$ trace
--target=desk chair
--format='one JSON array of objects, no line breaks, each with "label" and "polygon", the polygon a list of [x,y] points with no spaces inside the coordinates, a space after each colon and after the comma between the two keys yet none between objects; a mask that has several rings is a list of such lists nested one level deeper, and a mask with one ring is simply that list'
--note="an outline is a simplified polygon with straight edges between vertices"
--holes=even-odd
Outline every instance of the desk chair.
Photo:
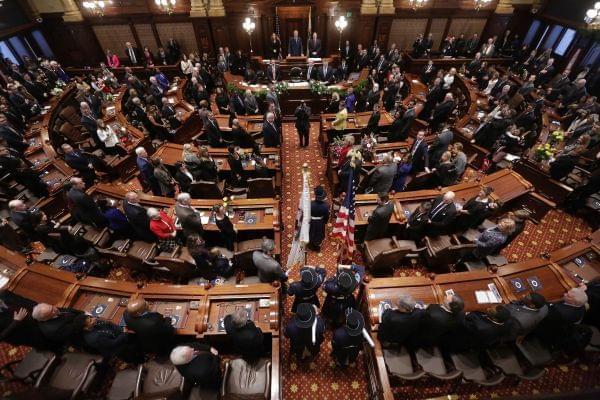
[{"label": "desk chair", "polygon": [[271,198],[275,197],[275,189],[274,178],[252,178],[247,180],[248,186],[248,191],[247,198],[251,199],[258,198]]},{"label": "desk chair", "polygon": [[64,398],[86,398],[85,395],[98,375],[98,366],[103,360],[102,356],[78,352],[66,353],[59,359],[55,368],[45,370],[45,373],[40,375],[38,379],[39,383],[36,387],[36,392],[59,394]]},{"label": "desk chair", "polygon": [[137,372],[137,379],[134,393],[136,398],[139,397],[145,398],[146,396],[151,397],[159,395],[167,398],[170,396],[184,393],[185,379],[179,373],[175,367],[168,361],[161,362],[154,360],[139,366]]},{"label": "desk chair", "polygon": [[257,250],[261,250],[262,238],[258,239],[252,239],[244,241],[236,242],[234,247],[233,262],[236,268],[240,268],[246,278],[257,275],[257,270],[253,261],[253,252]]},{"label": "desk chair", "polygon": [[518,377],[518,379],[531,380],[536,380],[542,377],[545,373],[544,369],[535,367],[525,370],[520,363],[514,350],[508,344],[502,344],[495,347],[485,350],[492,363],[506,375]]},{"label": "desk chair", "polygon": [[441,236],[431,237],[426,236],[424,240],[426,245],[425,256],[429,264],[430,265],[435,268],[446,266],[452,271],[454,270],[454,266],[461,258],[470,253],[477,247],[474,243],[462,244],[455,235],[439,235]]},{"label": "desk chair", "polygon": [[83,224],[79,222],[72,228],[72,235],[78,235],[84,239],[92,245],[96,247],[105,247],[110,240],[110,233],[108,228],[96,228],[92,226]]},{"label": "desk chair", "polygon": [[494,386],[499,384],[503,381],[505,377],[498,368],[492,368],[484,369],[479,360],[479,352],[475,350],[470,350],[465,352],[451,354],[451,358],[456,368],[462,372],[463,380],[475,383],[482,386]]},{"label": "desk chair", "polygon": [[415,368],[413,362],[411,352],[405,347],[403,346],[399,348],[384,348],[383,351],[384,358],[387,369],[390,375],[397,377],[403,380],[416,380],[426,375],[426,372],[420,368]]},{"label": "desk chair", "polygon": [[40,378],[48,373],[48,371],[55,363],[57,359],[57,355],[49,351],[40,351],[32,348],[25,356],[24,358],[7,363],[0,368],[0,372],[4,374],[4,370],[10,372],[10,377],[2,377],[2,380],[15,381],[19,381],[26,383],[33,384],[34,387],[38,387],[41,383]]},{"label": "desk chair", "polygon": [[191,184],[189,190],[190,195],[192,198],[209,199],[221,199],[225,196],[223,196],[225,186],[224,182],[198,181]]},{"label": "desk chair", "polygon": [[364,254],[367,265],[372,273],[375,274],[382,270],[393,270],[395,266],[400,266],[401,262],[407,257],[416,260],[424,249],[418,249],[415,241],[399,240],[394,236],[391,238],[385,238],[372,240],[364,242]]},{"label": "desk chair", "polygon": [[138,369],[127,368],[118,372],[113,380],[112,384],[106,397],[106,400],[128,400],[133,398],[137,383],[138,375]]},{"label": "desk chair", "polygon": [[187,247],[181,246],[176,246],[172,252],[160,252],[154,259],[154,261],[159,264],[153,269],[166,271],[177,277],[179,282],[190,279],[195,274],[196,268],[195,262],[189,253]]},{"label": "desk chair", "polygon": [[246,399],[270,399],[271,374],[271,361],[267,359],[261,359],[251,365],[242,359],[234,359],[226,362],[221,391],[221,398],[234,398],[239,400]]},{"label": "desk chair", "polygon": [[437,379],[444,380],[452,380],[462,376],[462,371],[455,368],[449,367],[450,363],[447,363],[442,354],[441,350],[438,347],[434,346],[433,347],[419,348],[415,354],[417,362],[426,373],[428,375]]},{"label": "desk chair", "polygon": [[529,334],[523,341],[515,343],[521,354],[532,367],[542,367],[550,363],[553,359],[552,354],[549,349],[542,344],[535,336]]}]

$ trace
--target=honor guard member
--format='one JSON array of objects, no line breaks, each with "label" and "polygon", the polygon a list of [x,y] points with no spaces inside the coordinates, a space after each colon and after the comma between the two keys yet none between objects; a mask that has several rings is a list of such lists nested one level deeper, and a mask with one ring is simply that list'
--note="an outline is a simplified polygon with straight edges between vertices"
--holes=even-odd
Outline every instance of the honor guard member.
[{"label": "honor guard member", "polygon": [[311,202],[311,215],[309,235],[309,242],[308,247],[315,251],[320,251],[321,245],[325,237],[325,230],[327,222],[329,218],[329,205],[326,201],[327,194],[326,193],[322,186],[317,186],[314,190],[315,200]]},{"label": "honor guard member", "polygon": [[290,340],[290,349],[291,353],[295,354],[300,361],[306,358],[310,360],[317,356],[320,350],[320,346],[324,339],[325,324],[322,318],[317,315],[317,308],[314,304],[306,303],[299,303],[296,314],[293,319],[289,321],[285,329],[285,334]]},{"label": "honor guard member", "polygon": [[325,279],[326,273],[326,269],[319,267],[306,266],[301,268],[300,273],[300,281],[294,282],[289,285],[287,292],[288,295],[295,296],[294,302],[292,306],[292,312],[297,312],[297,308],[300,303],[308,303],[313,304],[317,307],[320,307],[320,302],[316,292],[322,284]]},{"label": "honor guard member", "polygon": [[352,308],[348,308],[345,313],[345,324],[334,331],[332,339],[332,355],[337,365],[343,368],[347,367],[350,363],[354,363],[359,354],[365,339],[373,348],[373,342],[366,330],[363,315],[359,312]]},{"label": "honor guard member", "polygon": [[323,308],[323,314],[326,319],[330,320],[333,326],[340,326],[343,322],[346,309],[356,307],[356,300],[353,293],[358,284],[353,274],[347,270],[338,270],[337,276],[329,279],[324,283],[324,290],[327,294]]}]

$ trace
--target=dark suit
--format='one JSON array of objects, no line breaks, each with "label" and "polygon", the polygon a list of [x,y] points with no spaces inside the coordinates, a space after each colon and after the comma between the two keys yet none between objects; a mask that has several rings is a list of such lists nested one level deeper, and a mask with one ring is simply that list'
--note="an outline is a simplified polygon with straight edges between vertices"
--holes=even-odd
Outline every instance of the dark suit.
[{"label": "dark suit", "polygon": [[86,319],[85,314],[81,311],[68,308],[60,308],[60,315],[47,321],[38,321],[38,325],[43,335],[50,343],[50,347],[56,348],[72,342],[79,339]]},{"label": "dark suit", "polygon": [[10,219],[29,236],[34,237],[36,228],[41,222],[42,214],[39,210],[35,209],[29,209],[25,211],[10,211]]},{"label": "dark suit", "polygon": [[174,330],[171,318],[163,316],[162,314],[155,312],[147,312],[140,316],[132,316],[129,312],[125,311],[123,315],[127,328],[135,332],[136,336],[136,341],[140,344],[141,350],[147,353],[167,354],[171,349],[172,343],[174,336]]},{"label": "dark suit", "polygon": [[379,327],[378,339],[400,345],[415,343],[414,342],[418,336],[421,320],[425,312],[424,310],[416,309],[409,313],[401,312],[397,310],[388,309],[383,312],[382,318]]},{"label": "dark suit", "polygon": [[133,47],[129,48],[125,47],[125,53],[130,63],[134,65],[143,64],[143,60],[137,47]]},{"label": "dark suit", "polygon": [[431,234],[436,235],[443,233],[448,226],[454,219],[457,213],[457,211],[455,203],[443,204],[443,196],[439,196],[433,201],[431,209],[428,215],[430,221],[430,230]]},{"label": "dark suit", "polygon": [[73,217],[80,222],[98,227],[103,227],[107,226],[107,221],[100,209],[91,196],[80,190],[72,187],[66,195],[73,204]]},{"label": "dark suit", "polygon": [[466,350],[470,348],[474,348],[480,350],[484,350],[493,346],[501,343],[509,337],[514,327],[515,321],[511,319],[503,323],[499,323],[491,320],[485,313],[478,311],[473,311],[465,316],[464,326],[466,331],[464,335],[459,335],[466,339],[464,342],[467,346],[460,346],[463,348],[456,350]]},{"label": "dark suit", "polygon": [[129,335],[124,332],[122,327],[99,319],[91,329],[84,330],[83,335],[83,343],[86,349],[93,352],[108,358],[117,355],[122,352],[127,345],[129,340]]},{"label": "dark suit", "polygon": [[136,162],[138,168],[141,174],[142,179],[151,189],[153,194],[160,196],[161,194],[160,187],[158,181],[154,175],[154,168],[149,160],[141,157],[137,157]]},{"label": "dark suit", "polygon": [[346,64],[340,64],[340,66],[336,69],[335,74],[337,80],[340,81],[347,79],[348,75],[350,71],[349,70],[350,67],[347,62]]},{"label": "dark suit", "polygon": [[96,118],[93,114],[91,115],[83,115],[80,122],[85,129],[90,135],[94,142],[97,146],[104,147],[104,143],[98,138],[97,131],[98,127],[97,125]]},{"label": "dark suit", "polygon": [[313,66],[308,66],[307,69],[306,73],[302,76],[305,77],[307,81],[310,80],[314,79],[317,77],[318,73],[317,67]]},{"label": "dark suit", "polygon": [[155,242],[156,238],[150,229],[149,224],[150,224],[150,220],[144,207],[132,204],[125,200],[123,203],[123,208],[126,216],[137,238],[147,242]]},{"label": "dark suit", "polygon": [[318,39],[313,39],[311,38],[308,43],[308,48],[309,52],[308,56],[310,57],[317,58],[321,56],[321,40],[317,38]]},{"label": "dark suit", "polygon": [[414,108],[406,111],[401,118],[396,118],[391,125],[390,130],[388,137],[388,142],[393,142],[406,141],[408,137],[411,127],[413,123],[416,118],[416,112]]},{"label": "dark suit", "polygon": [[302,53],[303,55],[303,45],[302,41],[300,37],[296,38],[293,37],[293,36],[289,38],[288,47],[288,55],[293,56],[301,56]]},{"label": "dark suit", "polygon": [[424,171],[424,169],[429,167],[428,146],[424,139],[423,140],[414,142],[410,150],[412,157],[412,172],[416,173]]},{"label": "dark suit", "polygon": [[334,78],[334,71],[332,67],[328,65],[326,71],[324,67],[321,67],[318,72],[318,77],[319,81],[323,82],[327,82],[329,83],[333,82]]},{"label": "dark suit", "polygon": [[208,120],[205,128],[208,139],[209,145],[213,147],[225,147],[222,139],[222,134],[219,126],[216,120],[212,121]]},{"label": "dark suit", "polygon": [[372,240],[380,238],[385,237],[387,233],[390,218],[394,210],[394,204],[390,201],[386,202],[388,203],[382,205],[378,205],[368,219],[368,224],[366,233],[365,237],[365,241]]},{"label": "dark suit", "polygon": [[211,387],[218,387],[220,383],[221,379],[220,360],[219,356],[211,353],[209,344],[195,342],[182,344],[186,346],[192,347],[198,354],[189,362],[185,364],[175,366],[179,373],[189,382],[194,386]]},{"label": "dark suit", "polygon": [[275,65],[269,65],[267,68],[267,75],[268,79],[272,82],[275,82],[281,80],[281,75],[279,66]]},{"label": "dark suit", "polygon": [[446,122],[451,114],[455,106],[455,102],[452,100],[444,101],[436,106],[433,112],[433,118],[430,125],[432,132],[436,131],[440,124]]},{"label": "dark suit", "polygon": [[241,355],[246,360],[254,360],[260,357],[263,353],[263,334],[260,328],[256,327],[253,321],[249,321],[241,328],[236,327],[233,323],[231,315],[227,315],[224,319],[224,326],[228,337],[233,345],[234,352]]},{"label": "dark suit", "polygon": [[582,321],[586,313],[585,306],[577,307],[567,304],[563,300],[557,303],[549,304],[548,309],[548,313],[535,330],[535,334],[546,344],[550,346],[559,346],[565,343],[569,336],[572,326]]},{"label": "dark suit", "polygon": [[84,181],[87,187],[93,185],[95,180],[96,176],[95,170],[89,166],[92,162],[85,155],[78,151],[75,150],[70,153],[65,154],[65,162],[72,168],[78,171],[81,177]]},{"label": "dark suit", "polygon": [[7,125],[0,126],[0,138],[4,139],[7,143],[8,147],[12,148],[22,154],[30,145],[26,142],[23,134],[7,124]]},{"label": "dark suit", "polygon": [[265,147],[279,147],[280,143],[280,137],[279,132],[275,126],[275,125],[268,122],[264,122],[262,132]]},{"label": "dark suit", "polygon": [[464,318],[464,313],[453,314],[447,311],[438,304],[432,304],[427,307],[421,320],[420,334],[418,340],[421,346],[428,346],[443,345],[453,339],[452,333],[458,329],[462,325]]},{"label": "dark suit", "polygon": [[426,97],[426,102],[420,116],[421,119],[428,119],[432,111],[436,107],[437,103],[443,100],[444,95],[444,91],[441,84],[439,85],[433,86],[429,92]]}]

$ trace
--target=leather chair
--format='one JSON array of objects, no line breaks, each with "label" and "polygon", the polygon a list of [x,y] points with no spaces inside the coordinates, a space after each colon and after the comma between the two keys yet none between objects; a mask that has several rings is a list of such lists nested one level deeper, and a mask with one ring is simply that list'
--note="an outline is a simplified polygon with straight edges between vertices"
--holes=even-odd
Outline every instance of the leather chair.
[{"label": "leather chair", "polygon": [[204,181],[198,181],[190,185],[189,192],[191,197],[197,199],[223,199],[224,182],[216,183],[218,182]]},{"label": "leather chair", "polygon": [[177,277],[180,281],[189,279],[195,274],[195,263],[188,251],[187,247],[181,246],[176,246],[174,250],[170,253],[162,252],[153,259],[158,265],[154,269],[166,271]]},{"label": "leather chair", "polygon": [[516,345],[521,354],[531,366],[536,367],[542,367],[548,364],[552,361],[552,354],[549,349],[544,346],[536,337],[530,335],[520,342],[517,342]]},{"label": "leather chair", "polygon": [[78,235],[82,237],[91,244],[96,247],[105,247],[109,243],[110,239],[110,231],[106,228],[98,229],[94,227],[89,225],[85,225],[81,223],[77,223],[72,230],[72,235]]},{"label": "leather chair", "polygon": [[183,393],[185,384],[185,379],[179,373],[175,367],[168,361],[161,362],[154,360],[139,366],[135,391],[135,397],[153,397],[159,395],[166,398],[179,393]]},{"label": "leather chair", "polygon": [[364,254],[367,265],[373,275],[383,270],[393,270],[394,267],[399,266],[404,259],[408,256],[418,257],[419,253],[422,249],[417,249],[415,241],[397,240],[395,236],[391,238],[376,239],[364,242]]},{"label": "leather chair", "polygon": [[148,269],[157,265],[153,260],[157,254],[158,250],[156,243],[150,243],[142,241],[132,241],[126,253],[126,265],[134,271],[147,272]]},{"label": "leather chair", "polygon": [[82,125],[81,124],[81,118],[73,106],[66,106],[60,111],[58,115],[64,120],[67,121],[74,126]]},{"label": "leather chair", "polygon": [[428,375],[437,379],[444,380],[452,380],[461,376],[462,372],[456,369],[449,369],[440,349],[437,347],[428,347],[426,348],[419,348],[415,354],[417,362]]},{"label": "leather chair", "polygon": [[476,248],[476,244],[461,244],[459,240],[453,235],[441,235],[434,237],[425,237],[425,255],[429,265],[435,268],[447,267],[453,272],[454,266],[461,258],[470,253]]},{"label": "leather chair", "polygon": [[252,239],[250,240],[242,241],[235,243],[233,258],[233,262],[235,266],[243,271],[244,275],[248,277],[256,275],[257,271],[253,261],[253,252],[261,249],[262,239]]},{"label": "leather chair", "polygon": [[209,389],[211,388],[207,388],[193,387],[187,400],[218,400],[219,394],[219,390]]},{"label": "leather chair", "polygon": [[251,365],[242,359],[234,359],[225,363],[225,369],[221,391],[221,398],[241,400],[246,399],[270,399],[271,375],[271,361],[266,359],[261,359]]},{"label": "leather chair", "polygon": [[527,380],[536,380],[540,378],[545,374],[545,370],[542,368],[533,367],[525,370],[519,361],[513,349],[509,345],[503,344],[486,350],[486,352],[493,365],[500,369],[506,375],[516,376],[517,378]]},{"label": "leather chair", "polygon": [[7,379],[10,381],[19,381],[32,384],[35,388],[39,386],[41,377],[46,375],[51,367],[57,361],[57,355],[49,351],[43,351],[32,349],[25,356],[23,359],[13,361],[4,365],[0,369],[0,371],[8,371],[11,376]]},{"label": "leather chair", "polygon": [[61,394],[68,398],[74,399],[84,395],[91,386],[98,373],[97,367],[103,360],[102,356],[78,352],[65,353],[52,371],[39,377],[40,385],[39,383],[40,391],[47,390]]},{"label": "leather chair", "polygon": [[132,399],[137,385],[138,373],[138,369],[127,368],[118,372],[113,380],[111,387],[106,397],[106,400],[127,400]]},{"label": "leather chair", "polygon": [[248,186],[248,193],[247,197],[250,199],[255,198],[273,198],[275,195],[275,189],[274,178],[252,178],[247,180]]},{"label": "leather chair", "polygon": [[415,368],[413,363],[411,353],[403,346],[399,348],[384,348],[383,351],[384,358],[387,369],[390,375],[397,377],[404,380],[416,380],[426,375],[425,371],[419,368]]},{"label": "leather chair", "polygon": [[464,352],[451,354],[451,358],[457,370],[462,371],[463,380],[485,386],[494,386],[499,384],[504,380],[505,376],[498,370],[494,368],[486,370],[483,368],[479,360],[479,355],[478,351],[472,350]]}]

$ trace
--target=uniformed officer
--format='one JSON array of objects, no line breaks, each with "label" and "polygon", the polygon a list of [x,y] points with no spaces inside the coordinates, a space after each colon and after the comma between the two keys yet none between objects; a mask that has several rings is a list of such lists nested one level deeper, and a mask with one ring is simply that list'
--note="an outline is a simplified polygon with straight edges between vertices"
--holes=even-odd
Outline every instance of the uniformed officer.
[{"label": "uniformed officer", "polygon": [[318,289],[322,284],[325,279],[326,271],[324,268],[320,267],[305,266],[300,269],[300,281],[294,282],[289,285],[287,292],[288,295],[295,296],[294,302],[292,306],[292,312],[296,312],[297,308],[300,303],[309,303],[313,304],[317,307],[320,307],[320,302],[316,293]]},{"label": "uniformed officer", "polygon": [[308,358],[309,360],[317,356],[320,350],[320,346],[324,339],[325,324],[321,317],[317,315],[317,308],[314,304],[306,303],[299,303],[297,311],[293,319],[289,321],[285,329],[285,334],[290,340],[290,351],[294,354],[301,360]]},{"label": "uniformed officer", "polygon": [[327,294],[323,308],[323,314],[326,319],[330,320],[334,327],[343,324],[346,309],[356,307],[356,300],[353,293],[358,284],[353,274],[349,271],[343,269],[338,271],[337,276],[329,279],[324,283],[324,290]]},{"label": "uniformed officer", "polygon": [[364,338],[363,334],[365,322],[361,313],[352,308],[348,308],[345,313],[345,324],[334,331],[332,339],[332,355],[337,365],[343,368],[354,362],[358,356],[362,347]]},{"label": "uniformed officer", "polygon": [[325,237],[325,230],[327,222],[329,218],[329,205],[326,201],[327,194],[326,193],[322,186],[318,186],[314,189],[315,199],[311,203],[311,217],[309,235],[309,242],[308,247],[315,251],[320,251],[321,244]]}]

